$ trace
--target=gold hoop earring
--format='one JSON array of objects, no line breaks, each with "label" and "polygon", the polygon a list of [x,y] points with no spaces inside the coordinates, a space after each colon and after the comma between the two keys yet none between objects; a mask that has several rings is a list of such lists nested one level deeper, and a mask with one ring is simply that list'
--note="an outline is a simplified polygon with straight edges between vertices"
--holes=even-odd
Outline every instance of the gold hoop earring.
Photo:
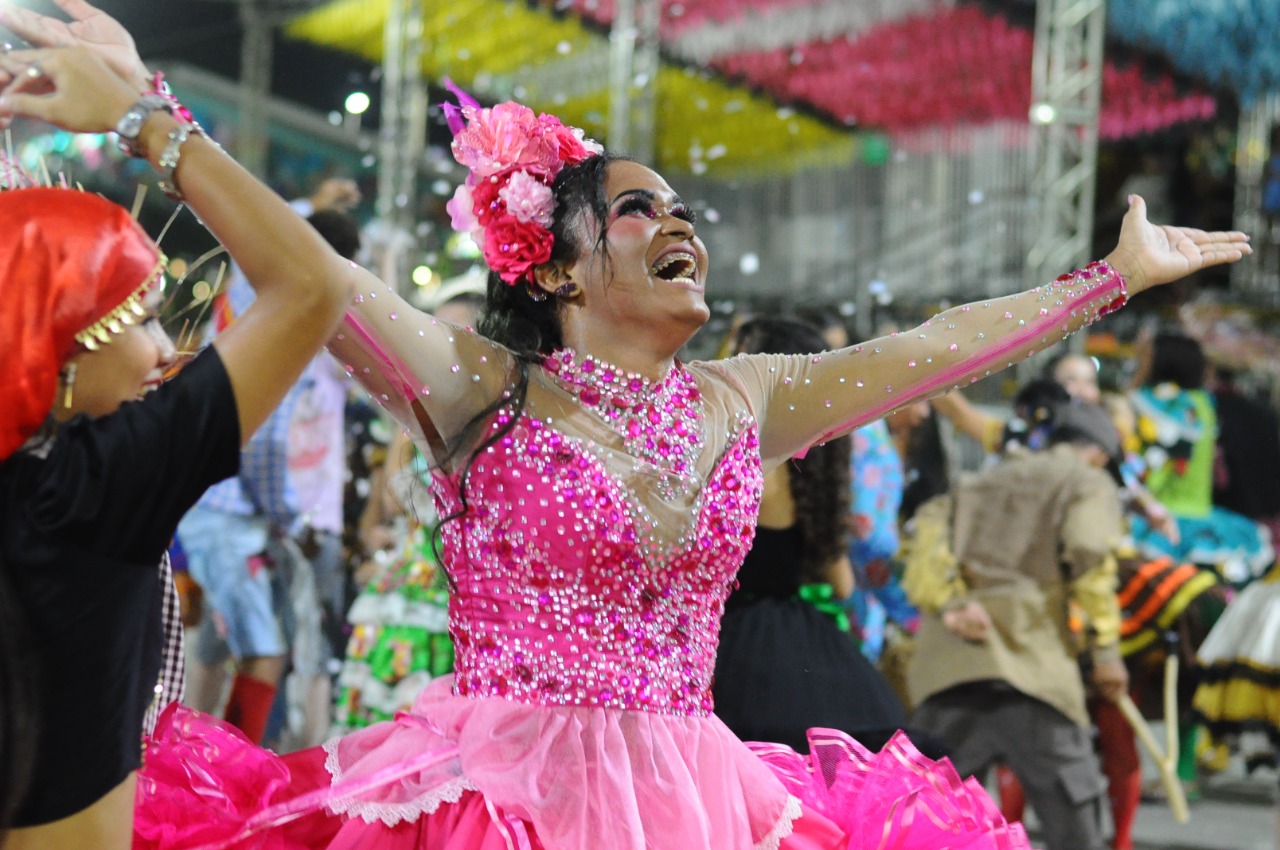
[{"label": "gold hoop earring", "polygon": [[547,293],[540,288],[534,283],[531,282],[527,284],[527,291],[532,301],[537,302],[543,302],[547,300]]},{"label": "gold hoop earring", "polygon": [[73,402],[73,391],[77,367],[75,363],[67,363],[61,374],[63,385],[63,405],[64,409],[70,409]]}]

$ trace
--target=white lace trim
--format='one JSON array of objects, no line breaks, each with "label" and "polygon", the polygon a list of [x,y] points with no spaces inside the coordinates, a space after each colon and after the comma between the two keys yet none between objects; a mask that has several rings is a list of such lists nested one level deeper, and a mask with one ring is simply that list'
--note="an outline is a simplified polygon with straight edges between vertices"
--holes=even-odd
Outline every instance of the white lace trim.
[{"label": "white lace trim", "polygon": [[[441,805],[457,803],[465,791],[479,791],[468,777],[460,775],[407,802],[396,804],[379,803],[352,798],[335,798],[326,804],[329,810],[336,814],[358,816],[368,823],[379,821],[391,828],[400,823],[413,821],[421,816],[433,814]],[[333,781],[339,780],[342,772],[338,762],[337,747],[340,739],[336,738],[324,743],[323,748],[326,753],[325,768]]]},{"label": "white lace trim", "polygon": [[787,801],[781,814],[773,829],[759,841],[755,845],[756,850],[778,850],[783,839],[789,837],[793,831],[794,823],[802,814],[801,802],[796,796],[788,795]]}]

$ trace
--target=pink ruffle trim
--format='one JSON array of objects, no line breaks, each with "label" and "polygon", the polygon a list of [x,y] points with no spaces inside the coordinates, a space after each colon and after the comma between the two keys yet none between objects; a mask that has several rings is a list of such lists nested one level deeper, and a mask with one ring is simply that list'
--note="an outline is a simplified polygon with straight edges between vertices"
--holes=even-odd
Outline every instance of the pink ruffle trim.
[{"label": "pink ruffle trim", "polygon": [[[948,761],[935,763],[921,755],[900,732],[877,754],[836,730],[811,729],[808,757],[774,744],[741,744],[714,718],[690,718],[593,708],[544,708],[499,700],[452,697],[444,683],[426,689],[411,713],[326,744],[322,767],[318,749],[282,759],[253,745],[231,726],[176,705],[162,715],[139,777],[134,850],[287,850],[324,845],[327,841],[295,840],[294,827],[315,828],[304,816],[337,830],[339,819],[318,814],[337,811],[347,823],[342,833],[387,830],[429,816],[472,791],[480,792],[495,823],[527,824],[540,846],[556,850],[634,850],[667,846],[786,850],[794,844],[831,850],[1030,850],[1021,826],[1008,826],[976,780],[961,781]],[[792,833],[812,816],[823,827]]]},{"label": "pink ruffle trim", "polygon": [[1030,850],[1030,843],[1021,824],[1009,825],[976,779],[961,780],[949,760],[931,761],[916,750],[904,733],[898,732],[879,753],[873,753],[840,731],[825,729],[809,730],[810,755],[803,756],[784,746],[751,743],[749,747],[803,804],[834,822],[849,838],[848,850],[1009,850]]}]

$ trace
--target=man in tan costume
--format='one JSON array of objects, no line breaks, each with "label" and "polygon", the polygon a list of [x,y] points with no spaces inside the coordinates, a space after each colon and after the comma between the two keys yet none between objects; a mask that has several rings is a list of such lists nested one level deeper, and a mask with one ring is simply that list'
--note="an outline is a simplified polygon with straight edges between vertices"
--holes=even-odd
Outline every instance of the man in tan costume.
[{"label": "man in tan costume", "polygon": [[961,479],[953,491],[924,505],[917,517],[903,586],[922,611],[921,627],[907,677],[916,710],[914,724],[947,742],[960,775],[981,774],[997,762],[1009,765],[1018,776],[1037,815],[1049,850],[1105,850],[1099,819],[1106,786],[1093,752],[1079,658],[1081,639],[1069,626],[1069,602],[1086,620],[1094,685],[1105,697],[1116,698],[1127,688],[1127,675],[1118,650],[1120,616],[1112,550],[1122,532],[1116,484],[1104,469],[1121,454],[1118,434],[1102,407],[1075,402],[1056,408],[1049,449],[1037,452],[1017,451],[991,469]]}]

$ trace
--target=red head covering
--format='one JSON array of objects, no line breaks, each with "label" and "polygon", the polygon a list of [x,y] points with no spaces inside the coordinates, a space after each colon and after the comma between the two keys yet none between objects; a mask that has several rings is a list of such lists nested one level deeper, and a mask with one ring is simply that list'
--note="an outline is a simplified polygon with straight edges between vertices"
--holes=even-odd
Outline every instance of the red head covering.
[{"label": "red head covering", "polygon": [[76,190],[40,187],[0,191],[0,460],[8,457],[39,429],[53,406],[60,367],[81,346],[93,350],[143,315],[142,297],[159,282],[163,259],[160,251],[125,209],[94,194]]}]

